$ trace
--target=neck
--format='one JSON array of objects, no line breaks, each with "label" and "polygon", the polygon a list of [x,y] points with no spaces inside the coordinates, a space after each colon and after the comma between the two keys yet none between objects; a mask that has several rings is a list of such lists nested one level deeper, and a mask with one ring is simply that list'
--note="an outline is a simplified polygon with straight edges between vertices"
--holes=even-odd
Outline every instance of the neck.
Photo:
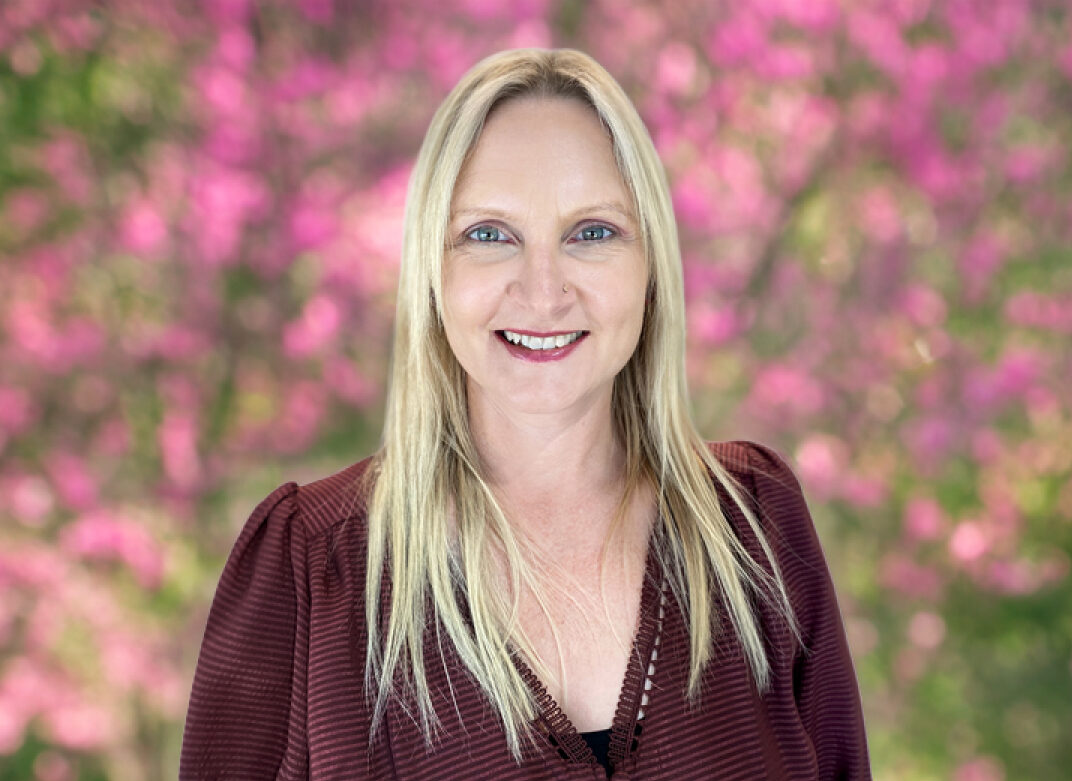
[{"label": "neck", "polygon": [[500,408],[478,393],[469,394],[469,418],[475,443],[492,488],[507,504],[519,508],[540,508],[544,517],[551,518],[561,515],[576,515],[576,508],[591,505],[598,497],[621,496],[625,471],[624,450],[614,432],[609,388],[604,396],[592,399],[574,409],[543,414],[524,414]]}]

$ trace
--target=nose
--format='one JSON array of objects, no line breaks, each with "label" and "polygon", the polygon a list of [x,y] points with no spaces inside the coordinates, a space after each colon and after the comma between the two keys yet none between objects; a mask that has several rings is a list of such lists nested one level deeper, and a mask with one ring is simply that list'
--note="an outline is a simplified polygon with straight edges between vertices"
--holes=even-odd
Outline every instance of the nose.
[{"label": "nose", "polygon": [[557,247],[540,244],[530,244],[525,247],[517,275],[512,285],[512,294],[538,316],[552,318],[568,309],[577,295],[568,279],[568,260]]}]

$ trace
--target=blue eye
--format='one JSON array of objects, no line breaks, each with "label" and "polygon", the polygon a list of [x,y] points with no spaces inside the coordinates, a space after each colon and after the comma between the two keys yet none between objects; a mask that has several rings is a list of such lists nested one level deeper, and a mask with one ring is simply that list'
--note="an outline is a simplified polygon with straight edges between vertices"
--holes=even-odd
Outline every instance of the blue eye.
[{"label": "blue eye", "polygon": [[485,243],[500,242],[507,241],[506,235],[499,229],[490,225],[481,225],[473,229],[466,234],[466,238],[479,242]]},{"label": "blue eye", "polygon": [[574,235],[574,239],[584,242],[602,241],[610,238],[616,235],[615,231],[607,226],[595,224],[597,225],[589,225],[582,228]]}]

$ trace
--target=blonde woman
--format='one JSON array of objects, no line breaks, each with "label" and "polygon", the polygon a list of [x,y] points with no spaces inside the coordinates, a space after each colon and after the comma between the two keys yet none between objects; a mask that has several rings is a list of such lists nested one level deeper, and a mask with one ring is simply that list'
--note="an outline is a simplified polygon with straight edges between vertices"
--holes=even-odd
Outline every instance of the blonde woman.
[{"label": "blonde woman", "polygon": [[798,482],[772,450],[747,442],[703,443],[690,419],[686,387],[682,268],[666,181],[649,136],[625,93],[594,60],[574,50],[518,50],[492,56],[467,73],[436,112],[413,173],[407,206],[391,380],[382,448],[372,457],[311,485],[284,484],[255,508],[230,555],[214,600],[195,677],[182,751],[181,778],[302,779],[861,779],[870,777],[858,691],[830,578]]}]

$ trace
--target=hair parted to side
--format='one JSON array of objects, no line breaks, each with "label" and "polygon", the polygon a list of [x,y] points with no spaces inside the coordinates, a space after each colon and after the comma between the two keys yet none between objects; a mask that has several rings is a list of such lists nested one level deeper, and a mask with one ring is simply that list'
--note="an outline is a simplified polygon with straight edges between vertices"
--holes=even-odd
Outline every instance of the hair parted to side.
[{"label": "hair parted to side", "polygon": [[[468,422],[465,375],[448,344],[441,318],[441,276],[454,186],[490,112],[503,101],[523,97],[567,97],[583,100],[599,115],[611,138],[618,167],[633,200],[649,268],[649,301],[637,350],[615,380],[612,405],[616,433],[626,453],[627,491],[647,480],[656,488],[660,514],[652,544],[690,628],[689,697],[698,696],[702,672],[720,630],[714,603],[720,595],[760,691],[768,687],[770,670],[755,612],[757,599],[772,604],[795,634],[796,626],[777,565],[743,490],[710,453],[691,420],[686,382],[683,277],[674,216],[663,168],[640,116],[618,83],[592,58],[576,50],[520,49],[489,56],[466,73],[435,113],[412,173],[406,206],[392,363],[382,446],[370,470],[369,533],[365,606],[369,638],[365,674],[366,690],[374,701],[373,733],[382,722],[388,701],[395,698],[419,723],[430,743],[439,725],[425,674],[425,642],[432,631],[438,655],[448,641],[503,722],[510,749],[518,758],[538,708],[513,659],[518,652],[532,662],[532,649],[517,625],[517,601],[522,585],[539,590],[526,549],[486,483]],[[773,575],[745,551],[720,507],[712,477],[727,491],[753,528]],[[507,594],[492,569],[495,562],[506,563]]]}]

